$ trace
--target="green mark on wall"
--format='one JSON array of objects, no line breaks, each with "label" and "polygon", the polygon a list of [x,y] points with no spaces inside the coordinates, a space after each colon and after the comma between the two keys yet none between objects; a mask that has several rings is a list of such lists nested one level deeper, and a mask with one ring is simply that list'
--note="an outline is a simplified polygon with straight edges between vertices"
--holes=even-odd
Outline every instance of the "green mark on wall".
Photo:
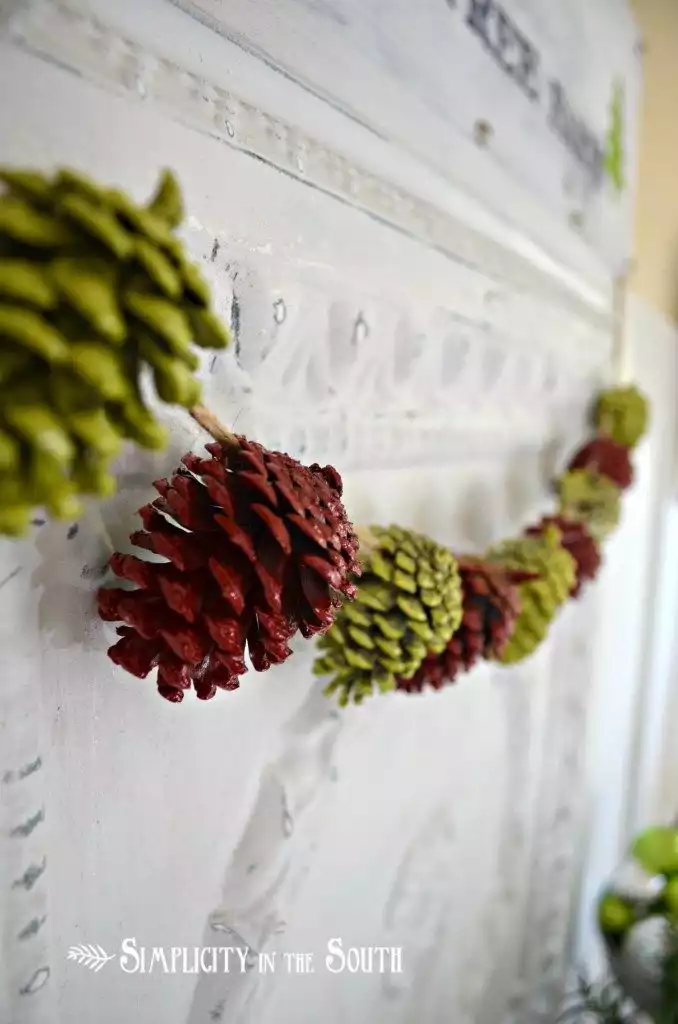
[{"label": "green mark on wall", "polygon": [[622,83],[617,82],[614,87],[610,111],[610,124],[607,137],[607,145],[605,159],[605,170],[612,184],[617,192],[621,193],[625,187],[624,166],[624,88]]}]

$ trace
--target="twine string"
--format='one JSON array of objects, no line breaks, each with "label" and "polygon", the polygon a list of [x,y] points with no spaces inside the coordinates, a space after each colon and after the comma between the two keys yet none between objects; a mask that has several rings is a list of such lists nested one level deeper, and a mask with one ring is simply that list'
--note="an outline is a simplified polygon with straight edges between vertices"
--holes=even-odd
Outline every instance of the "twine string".
[{"label": "twine string", "polygon": [[631,377],[630,354],[630,338],[627,325],[628,287],[630,267],[626,267],[624,271],[615,279],[613,301],[613,330],[612,363],[613,379],[615,384],[622,385],[629,383]]}]

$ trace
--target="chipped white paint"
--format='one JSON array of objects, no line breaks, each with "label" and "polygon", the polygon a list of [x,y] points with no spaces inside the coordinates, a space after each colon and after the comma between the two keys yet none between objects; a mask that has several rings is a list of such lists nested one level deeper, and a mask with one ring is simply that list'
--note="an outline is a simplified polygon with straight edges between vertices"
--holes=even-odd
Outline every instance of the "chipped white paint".
[{"label": "chipped white paint", "polygon": [[[627,0],[607,0],[593,5],[583,0],[548,7],[538,0],[420,0],[415,4],[378,0],[270,0],[172,0],[227,38],[242,46],[375,133],[396,141],[400,150],[412,154],[458,185],[526,233],[533,230],[532,214],[538,209],[563,237],[579,232],[612,273],[618,273],[632,254],[637,111],[642,77],[638,33]],[[605,160],[615,89],[621,89],[621,144],[625,150],[623,191],[618,192],[606,173]],[[477,146],[472,129],[479,119],[491,127],[484,146]],[[542,223],[533,235],[543,244]]]},{"label": "chipped white paint", "polygon": [[[30,804],[46,807],[48,866],[33,890],[50,915],[34,947],[13,940],[20,923],[46,912],[11,903],[1,967],[3,1019],[15,1024],[77,1021],[200,1024],[219,1019],[243,1023],[452,1020],[457,1024],[550,1021],[562,978],[577,852],[594,592],[562,616],[551,643],[525,666],[507,671],[484,666],[447,693],[423,697],[391,696],[337,715],[310,674],[312,646],[300,642],[291,662],[205,704],[187,698],[179,708],[159,700],[152,685],[127,678],[104,658],[112,633],[92,612],[111,544],[123,548],[153,479],[172,470],[182,453],[203,443],[193,422],[171,412],[172,448],[158,457],[129,451],[119,464],[120,494],[85,515],[74,532],[62,524],[39,525],[27,543],[2,545],[0,582],[21,566],[0,592],[4,607],[2,669],[17,685],[0,691],[3,721],[26,723],[26,748],[6,754],[12,779],[38,748],[50,772],[35,772]],[[173,166],[184,186],[191,216],[184,237],[213,283],[217,308],[232,324],[238,345],[202,365],[207,402],[226,423],[308,461],[332,461],[345,477],[345,501],[356,522],[399,520],[461,550],[480,550],[548,509],[550,477],[582,433],[589,400],[609,368],[611,282],[592,273],[589,290],[581,285],[582,261],[558,266],[482,220],[449,187],[443,200],[429,176],[395,149],[361,151],[362,135],[336,120],[336,147],[307,123],[303,96],[289,92],[285,116],[248,98],[258,91],[273,98],[268,71],[241,54],[232,64],[238,90],[195,72],[196,52],[215,70],[228,44],[165,3],[94,5],[43,0],[20,10],[0,48],[0,90],[18,100],[0,110],[2,159],[45,167],[69,163],[144,197],[162,166]],[[112,954],[129,935],[145,946],[249,945],[258,951],[316,951],[314,975],[124,975],[114,961],[95,974],[65,959],[69,945],[95,942]],[[339,934],[347,945],[403,945],[403,975],[330,975],[323,967],[327,941]],[[41,852],[11,844],[3,817],[3,844],[23,871]],[[48,984],[31,998],[18,994],[44,961],[52,971]]]}]

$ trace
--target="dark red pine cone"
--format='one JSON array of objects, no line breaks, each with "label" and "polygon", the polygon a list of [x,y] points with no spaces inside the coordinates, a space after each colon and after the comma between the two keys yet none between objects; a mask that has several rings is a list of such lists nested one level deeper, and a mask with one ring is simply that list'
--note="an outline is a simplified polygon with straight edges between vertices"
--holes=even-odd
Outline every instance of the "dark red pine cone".
[{"label": "dark red pine cone", "polygon": [[568,466],[568,470],[590,470],[608,478],[623,490],[631,486],[634,476],[634,472],[629,449],[618,444],[609,437],[601,435],[582,447],[575,455]]},{"label": "dark red pine cone", "polygon": [[358,541],[341,501],[342,481],[333,467],[304,466],[290,457],[239,437],[239,449],[207,444],[211,459],[188,453],[171,479],[154,482],[160,497],[138,511],[145,528],[130,535],[134,545],[165,558],[166,562],[150,562],[132,555],[113,554],[111,566],[116,575],[137,585],[137,589],[103,588],[98,593],[99,613],[105,621],[120,621],[119,640],[108,652],[112,661],[142,679],[156,666],[158,691],[169,701],[178,702],[193,684],[199,699],[211,699],[218,689],[236,689],[245,670],[244,656],[246,645],[257,672],[282,662],[292,653],[288,643],[298,629],[305,638],[328,629],[343,596],[351,599],[357,590],[352,578],[361,574],[356,557]]},{"label": "dark red pine cone", "polygon": [[524,530],[527,536],[539,536],[550,526],[556,526],[562,534],[561,545],[574,557],[576,568],[576,578],[575,585],[571,592],[571,597],[578,597],[585,582],[595,579],[600,569],[602,562],[601,552],[596,542],[591,536],[583,522],[575,522],[561,516],[544,517],[537,525]]},{"label": "dark red pine cone", "polygon": [[479,659],[501,653],[509,639],[520,610],[519,598],[515,580],[496,566],[472,558],[459,559],[459,569],[462,582],[463,600],[463,622],[440,655],[432,654],[427,656],[419,669],[411,679],[398,681],[398,689],[410,692],[421,692],[426,685],[438,690],[455,680],[460,671],[469,671]]}]

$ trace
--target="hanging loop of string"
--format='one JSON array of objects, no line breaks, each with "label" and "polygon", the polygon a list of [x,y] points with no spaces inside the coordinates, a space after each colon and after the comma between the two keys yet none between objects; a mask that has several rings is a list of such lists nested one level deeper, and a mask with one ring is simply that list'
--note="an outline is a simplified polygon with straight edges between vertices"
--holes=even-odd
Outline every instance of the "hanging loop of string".
[{"label": "hanging loop of string", "polygon": [[630,262],[615,280],[613,299],[613,333],[612,356],[612,375],[614,384],[621,386],[629,383],[631,379],[631,347],[627,321],[628,293],[628,284],[632,267]]}]

